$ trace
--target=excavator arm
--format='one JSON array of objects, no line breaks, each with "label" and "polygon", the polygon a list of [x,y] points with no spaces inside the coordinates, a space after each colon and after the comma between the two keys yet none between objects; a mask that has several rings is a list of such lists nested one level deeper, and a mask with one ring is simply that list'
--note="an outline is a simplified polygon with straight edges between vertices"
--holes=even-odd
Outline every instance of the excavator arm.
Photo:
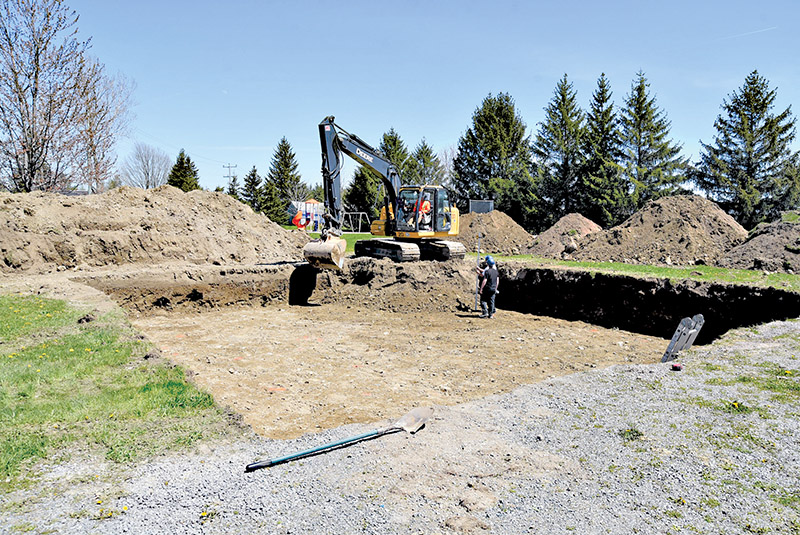
[{"label": "excavator arm", "polygon": [[[401,186],[399,174],[393,164],[378,154],[376,150],[355,135],[349,133],[334,123],[334,116],[328,116],[319,125],[319,133],[322,152],[322,169],[325,209],[324,221],[320,239],[310,242],[304,249],[304,255],[309,262],[318,267],[326,267],[341,269],[343,264],[345,243],[341,237],[343,214],[343,195],[341,183],[341,172],[344,153],[375,172],[381,177],[385,190],[384,202],[387,214],[395,213],[397,202],[397,193]],[[387,235],[393,235],[395,227],[394,219],[388,215]]]}]

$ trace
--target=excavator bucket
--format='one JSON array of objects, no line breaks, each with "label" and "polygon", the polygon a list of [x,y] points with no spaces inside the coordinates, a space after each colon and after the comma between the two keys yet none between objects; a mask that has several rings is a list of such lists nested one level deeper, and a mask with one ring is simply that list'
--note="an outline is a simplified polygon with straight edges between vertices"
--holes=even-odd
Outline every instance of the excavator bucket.
[{"label": "excavator bucket", "polygon": [[346,241],[339,237],[330,235],[324,240],[320,239],[311,241],[304,247],[303,252],[304,256],[309,263],[315,267],[319,268],[342,269],[345,255],[346,245]]}]

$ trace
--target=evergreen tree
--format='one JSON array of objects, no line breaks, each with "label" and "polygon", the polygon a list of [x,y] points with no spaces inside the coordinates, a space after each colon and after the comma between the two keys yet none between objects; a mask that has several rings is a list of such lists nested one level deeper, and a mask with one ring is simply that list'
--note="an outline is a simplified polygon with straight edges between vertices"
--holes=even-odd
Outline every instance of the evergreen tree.
[{"label": "evergreen tree", "polygon": [[176,162],[173,166],[168,177],[167,184],[178,188],[185,192],[197,189],[200,189],[198,172],[194,162],[191,161],[190,157],[186,155],[184,150],[181,149],[177,158]]},{"label": "evergreen tree", "polygon": [[577,200],[579,213],[606,228],[616,225],[624,219],[628,210],[626,205],[629,199],[622,180],[622,168],[618,163],[622,158],[619,122],[612,100],[612,93],[605,74],[601,74],[587,114],[583,140],[584,166],[580,175],[581,185],[579,189],[581,196]]},{"label": "evergreen tree", "polygon": [[231,196],[237,200],[240,200],[241,188],[239,183],[238,178],[234,173],[229,180],[227,188],[226,193]]},{"label": "evergreen tree", "polygon": [[537,207],[539,231],[549,227],[564,215],[576,211],[580,204],[579,200],[587,195],[580,189],[583,184],[579,181],[582,164],[582,149],[584,130],[584,114],[577,103],[576,92],[565,74],[556,87],[553,98],[545,109],[546,117],[541,124],[532,148],[538,164],[537,191],[538,203]]},{"label": "evergreen tree", "polygon": [[680,156],[681,146],[672,142],[669,138],[671,124],[664,111],[658,108],[654,97],[649,96],[647,80],[641,70],[632,84],[631,94],[627,96],[621,116],[621,128],[623,143],[623,155],[622,164],[625,168],[625,172],[628,192],[632,195],[632,210],[638,210],[651,200],[681,192],[680,185],[686,181],[687,160]]},{"label": "evergreen tree", "polygon": [[279,206],[270,206],[266,207],[267,212],[275,214],[282,210],[285,214],[288,209],[290,202],[294,200],[307,200],[305,199],[293,198],[303,193],[299,190],[301,182],[301,177],[298,171],[298,164],[294,153],[289,142],[284,136],[280,141],[271,161],[271,166],[266,181],[274,186],[277,191],[278,196],[277,201]]},{"label": "evergreen tree", "polygon": [[383,205],[383,195],[381,195],[382,180],[375,172],[363,166],[359,166],[355,171],[351,185],[344,194],[343,202],[345,210],[351,212],[366,212],[371,221],[379,216],[381,206]]},{"label": "evergreen tree", "polygon": [[713,144],[702,144],[703,150],[698,168],[693,177],[698,186],[746,228],[753,228],[761,221],[777,219],[781,211],[800,207],[800,181],[797,174],[798,154],[790,149],[795,136],[795,120],[789,107],[777,115],[772,112],[777,91],[769,88],[768,81],[755,70],[746,77],[744,86],[724,100],[722,106],[723,113],[714,121],[717,134]]},{"label": "evergreen tree", "polygon": [[383,134],[378,150],[382,156],[394,165],[401,179],[401,184],[408,184],[409,159],[409,155],[405,145],[398,133],[392,127],[388,132]]},{"label": "evergreen tree", "polygon": [[324,200],[324,188],[322,184],[318,184],[310,189],[310,197],[318,201],[323,202]]},{"label": "evergreen tree", "polygon": [[408,184],[434,184],[441,185],[444,180],[445,171],[438,157],[434,152],[432,147],[423,139],[408,160]]},{"label": "evergreen tree", "polygon": [[281,200],[280,194],[275,184],[267,178],[263,184],[262,191],[263,207],[263,211],[270,220],[279,224],[286,224],[290,219],[291,215],[288,211],[288,205]]},{"label": "evergreen tree", "polygon": [[261,212],[265,209],[264,202],[264,197],[262,187],[262,179],[259,175],[255,166],[244,176],[244,183],[241,192],[241,200],[252,208],[254,212]]},{"label": "evergreen tree", "polygon": [[466,211],[469,199],[495,199],[495,209],[503,211],[526,228],[533,226],[533,183],[531,177],[531,152],[525,124],[517,113],[512,97],[506,93],[501,93],[496,96],[488,95],[473,114],[472,125],[458,141],[458,153],[453,162],[453,189],[459,209]]}]

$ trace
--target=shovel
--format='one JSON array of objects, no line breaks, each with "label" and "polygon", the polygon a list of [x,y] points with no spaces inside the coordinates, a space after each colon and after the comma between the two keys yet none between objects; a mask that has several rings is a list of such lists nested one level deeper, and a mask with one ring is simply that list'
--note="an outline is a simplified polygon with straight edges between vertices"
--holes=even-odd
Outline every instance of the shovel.
[{"label": "shovel", "polygon": [[415,433],[426,423],[433,413],[433,408],[427,407],[417,407],[388,427],[348,438],[282,457],[253,463],[246,466],[245,472],[251,472],[258,469],[273,466],[296,459],[320,453],[357,442],[401,431]]}]

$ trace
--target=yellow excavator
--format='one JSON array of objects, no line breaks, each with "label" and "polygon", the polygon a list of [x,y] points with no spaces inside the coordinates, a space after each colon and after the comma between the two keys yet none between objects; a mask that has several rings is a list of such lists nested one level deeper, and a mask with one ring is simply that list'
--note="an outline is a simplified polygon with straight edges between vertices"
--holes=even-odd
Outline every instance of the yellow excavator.
[{"label": "yellow excavator", "polygon": [[459,230],[459,211],[451,201],[447,189],[437,185],[400,185],[400,177],[395,166],[362,140],[335,124],[333,116],[328,116],[318,125],[322,152],[322,169],[325,211],[320,238],[309,242],[303,250],[305,259],[316,267],[338,269],[343,267],[346,243],[341,237],[343,217],[341,175],[344,153],[374,171],[381,177],[385,193],[379,219],[371,223],[371,235],[383,237],[357,241],[354,247],[354,255],[378,258],[387,257],[399,262],[419,260],[444,260],[465,258],[466,249],[462,243],[447,239],[457,237]]}]

